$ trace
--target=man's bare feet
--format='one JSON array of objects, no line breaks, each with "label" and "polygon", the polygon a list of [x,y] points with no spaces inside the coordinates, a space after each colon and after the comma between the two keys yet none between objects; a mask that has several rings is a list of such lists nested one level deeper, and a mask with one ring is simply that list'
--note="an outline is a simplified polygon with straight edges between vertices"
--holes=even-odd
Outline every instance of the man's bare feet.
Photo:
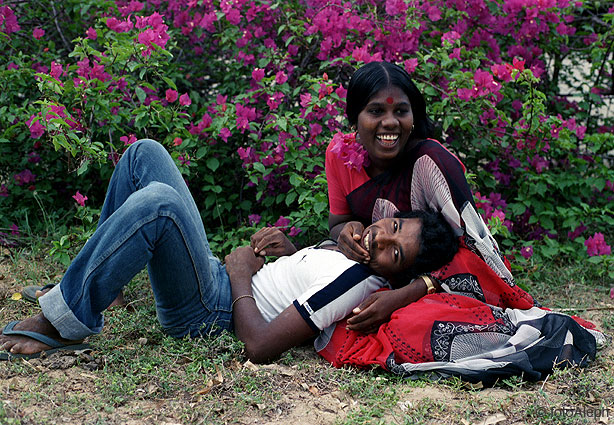
[{"label": "man's bare feet", "polygon": [[[0,348],[5,351],[14,354],[30,355],[51,349],[52,347],[48,345],[27,336],[19,335],[8,335],[0,334]],[[58,332],[44,316],[41,312],[16,324],[13,329],[15,331],[28,331],[37,333],[49,337],[62,344],[69,345],[80,344],[82,341],[72,341],[61,338]]]},{"label": "man's bare feet", "polygon": [[[121,291],[118,295],[113,301],[107,308],[108,309],[115,307],[127,307],[128,305],[124,297],[123,291]],[[46,288],[48,289],[41,290],[37,290],[34,297],[38,298],[47,293],[51,288]]]}]

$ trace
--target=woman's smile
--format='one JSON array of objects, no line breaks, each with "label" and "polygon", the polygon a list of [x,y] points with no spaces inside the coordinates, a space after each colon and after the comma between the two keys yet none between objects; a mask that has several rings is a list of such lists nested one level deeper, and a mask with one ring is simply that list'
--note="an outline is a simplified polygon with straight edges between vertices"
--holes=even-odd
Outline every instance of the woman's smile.
[{"label": "woman's smile", "polygon": [[389,86],[377,92],[369,101],[358,116],[357,124],[358,140],[369,153],[370,164],[366,170],[372,178],[389,168],[394,162],[399,154],[404,150],[410,138],[414,123],[411,105],[407,95],[399,88],[395,86]]}]

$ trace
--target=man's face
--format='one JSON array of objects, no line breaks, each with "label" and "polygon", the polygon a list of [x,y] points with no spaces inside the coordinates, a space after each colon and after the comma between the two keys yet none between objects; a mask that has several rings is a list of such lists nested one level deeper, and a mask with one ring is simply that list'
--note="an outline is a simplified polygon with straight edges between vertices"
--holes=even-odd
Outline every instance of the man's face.
[{"label": "man's face", "polygon": [[420,249],[421,220],[417,218],[386,218],[378,221],[365,229],[360,244],[369,252],[370,258],[369,267],[380,275],[390,279],[412,266]]}]

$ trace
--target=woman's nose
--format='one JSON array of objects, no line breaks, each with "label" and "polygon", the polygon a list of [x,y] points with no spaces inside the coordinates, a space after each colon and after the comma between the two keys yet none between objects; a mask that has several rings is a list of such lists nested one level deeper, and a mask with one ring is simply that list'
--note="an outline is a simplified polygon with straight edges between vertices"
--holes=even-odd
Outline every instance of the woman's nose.
[{"label": "woman's nose", "polygon": [[389,127],[393,128],[397,126],[399,122],[397,118],[394,114],[395,113],[387,113],[384,117],[382,123],[383,126],[388,128]]}]

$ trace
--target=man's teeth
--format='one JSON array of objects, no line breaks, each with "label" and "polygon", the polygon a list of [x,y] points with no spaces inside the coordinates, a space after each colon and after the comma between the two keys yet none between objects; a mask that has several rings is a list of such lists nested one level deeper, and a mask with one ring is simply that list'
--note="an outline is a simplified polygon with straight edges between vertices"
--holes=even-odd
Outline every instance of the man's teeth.
[{"label": "man's teeth", "polygon": [[364,238],[364,244],[367,251],[369,251],[369,234],[367,234]]}]

